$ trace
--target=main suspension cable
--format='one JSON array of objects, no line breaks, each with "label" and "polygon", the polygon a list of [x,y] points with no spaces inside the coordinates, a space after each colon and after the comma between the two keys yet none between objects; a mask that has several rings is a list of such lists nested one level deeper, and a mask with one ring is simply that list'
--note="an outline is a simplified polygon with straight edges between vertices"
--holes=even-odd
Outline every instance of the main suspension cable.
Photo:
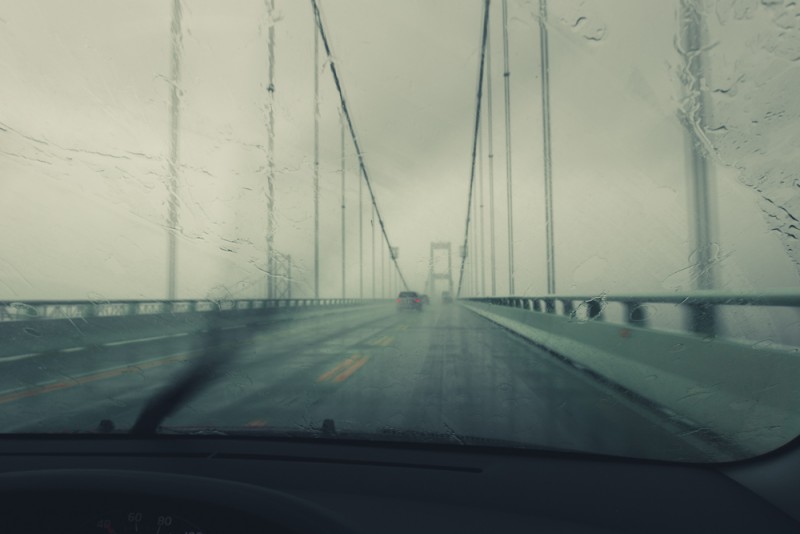
[{"label": "main suspension cable", "polygon": [[410,290],[401,270],[387,233],[368,174],[364,161],[363,154],[359,145],[342,87],[325,30],[317,0],[311,0],[317,26],[327,57],[336,88],[340,98],[341,109],[346,121],[358,159],[360,169],[368,189],[381,231],[391,256],[392,261],[405,289]]},{"label": "main suspension cable", "polygon": [[483,84],[487,42],[490,0],[485,0],[481,44],[480,64],[479,69],[476,107],[474,133],[471,158],[471,165],[465,229],[463,248],[464,253],[462,254],[457,292],[455,297],[460,298],[466,258],[469,252],[467,249],[471,218],[470,205],[471,207],[474,185],[478,137],[480,132],[481,104],[482,100]]}]

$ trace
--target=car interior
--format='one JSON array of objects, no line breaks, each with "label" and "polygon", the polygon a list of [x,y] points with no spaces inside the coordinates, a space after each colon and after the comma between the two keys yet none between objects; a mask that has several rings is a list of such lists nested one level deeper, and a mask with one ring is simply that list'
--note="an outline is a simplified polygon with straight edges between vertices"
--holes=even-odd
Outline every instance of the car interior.
[{"label": "car interior", "polygon": [[310,440],[184,436],[125,437],[126,436],[4,437],[0,442],[2,531],[11,533],[168,532],[232,533],[237,532],[438,532],[666,533],[749,532],[792,533],[800,526],[800,442],[794,442],[764,457],[730,464],[698,465],[623,459],[572,453],[513,451],[497,447],[402,444],[323,438]]}]

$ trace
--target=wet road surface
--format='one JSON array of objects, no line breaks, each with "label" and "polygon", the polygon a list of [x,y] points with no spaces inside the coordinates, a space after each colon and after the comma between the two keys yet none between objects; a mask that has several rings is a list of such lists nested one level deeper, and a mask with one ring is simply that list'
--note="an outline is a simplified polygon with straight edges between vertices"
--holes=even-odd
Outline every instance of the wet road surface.
[{"label": "wet road surface", "polygon": [[[493,445],[496,439],[524,443],[530,446],[622,455],[657,457],[697,457],[705,447],[649,409],[463,307],[456,305],[431,305],[423,311],[399,311],[388,305],[253,328],[242,325],[229,326],[217,336],[215,356],[225,360],[212,384],[165,421],[165,427],[247,428],[256,431],[319,431],[326,419],[332,420],[338,432],[387,438],[404,433],[418,439]],[[174,335],[20,359],[0,359],[0,429],[5,432],[54,432],[96,429],[100,421],[108,418],[119,428],[130,427],[146,401],[183,373],[202,354],[207,337],[199,334]]]}]

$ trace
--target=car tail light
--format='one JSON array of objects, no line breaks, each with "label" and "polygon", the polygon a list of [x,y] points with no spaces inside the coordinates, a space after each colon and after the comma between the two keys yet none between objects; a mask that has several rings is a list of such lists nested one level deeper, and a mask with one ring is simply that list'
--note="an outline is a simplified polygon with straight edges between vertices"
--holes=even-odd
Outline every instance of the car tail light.
[{"label": "car tail light", "polygon": [[401,299],[399,298],[395,301],[398,303],[402,302],[401,301]]},{"label": "car tail light", "polygon": [[415,299],[416,304],[417,303],[421,302],[421,299]]}]

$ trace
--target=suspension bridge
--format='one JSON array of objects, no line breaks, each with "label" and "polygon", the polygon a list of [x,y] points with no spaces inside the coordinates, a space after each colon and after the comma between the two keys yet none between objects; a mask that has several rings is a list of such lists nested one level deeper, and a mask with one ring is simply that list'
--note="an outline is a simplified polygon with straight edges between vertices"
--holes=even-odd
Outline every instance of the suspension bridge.
[{"label": "suspension bridge", "polygon": [[[449,437],[454,443],[489,434],[525,446],[624,454],[647,448],[666,458],[735,458],[794,437],[798,428],[796,381],[777,376],[800,378],[796,331],[757,347],[763,331],[743,332],[737,327],[752,317],[787,325],[797,321],[800,291],[727,291],[721,284],[715,250],[714,172],[698,136],[710,104],[700,84],[704,67],[703,20],[688,7],[678,37],[685,51],[686,95],[695,104],[683,124],[688,174],[686,225],[691,286],[679,291],[575,291],[556,277],[563,273],[558,193],[559,161],[554,155],[551,80],[547,1],[540,0],[530,38],[537,43],[541,168],[521,170],[513,159],[515,110],[530,106],[534,96],[513,93],[508,2],[483,2],[475,35],[473,102],[463,180],[447,194],[460,208],[447,207],[446,218],[457,212],[459,233],[443,235],[438,228],[412,237],[385,176],[373,172],[369,137],[363,135],[341,58],[335,49],[337,27],[329,26],[317,0],[311,0],[307,23],[313,30],[313,53],[306,66],[314,87],[307,109],[312,123],[303,195],[294,195],[280,166],[281,131],[276,126],[284,89],[275,72],[281,58],[276,0],[265,3],[267,76],[261,83],[267,139],[257,144],[265,225],[256,232],[263,243],[244,284],[212,296],[190,294],[195,284],[185,283],[197,262],[181,260],[191,246],[183,232],[193,216],[187,182],[193,163],[181,160],[190,91],[184,93],[188,41],[182,3],[174,0],[170,27],[170,83],[164,262],[152,267],[165,281],[163,296],[125,299],[7,299],[0,303],[0,405],[0,427],[5,431],[95,430],[102,419],[122,428],[131,427],[143,403],[208,351],[209,330],[216,333],[214,348],[231,360],[217,381],[168,421],[174,427],[317,428],[326,420],[389,438],[393,428]],[[433,302],[420,313],[399,313],[393,306],[398,291],[427,293]],[[539,215],[540,250],[531,253],[530,227],[520,223],[531,209]],[[540,188],[536,207],[521,203],[516,195],[534,175]],[[398,236],[424,252],[404,250]],[[298,201],[307,217],[292,214]],[[726,369],[742,367],[747,374],[726,373]],[[441,298],[445,293],[456,298],[450,306]],[[502,122],[493,116],[499,99]],[[496,149],[504,163],[495,168]]]}]

